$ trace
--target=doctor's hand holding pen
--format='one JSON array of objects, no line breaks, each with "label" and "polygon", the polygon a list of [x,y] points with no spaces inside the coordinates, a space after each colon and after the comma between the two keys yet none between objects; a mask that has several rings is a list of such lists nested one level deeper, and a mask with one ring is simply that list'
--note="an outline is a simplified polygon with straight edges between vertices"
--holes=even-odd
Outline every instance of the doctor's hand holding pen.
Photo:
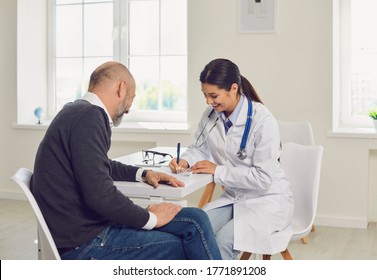
[{"label": "doctor's hand holding pen", "polygon": [[183,159],[180,159],[178,164],[177,165],[177,160],[178,159],[174,158],[170,161],[169,166],[170,168],[173,173],[179,173],[187,170],[193,173],[199,173],[214,174],[217,166],[216,164],[207,160],[199,161],[189,168],[189,165],[187,161]]},{"label": "doctor's hand holding pen", "polygon": [[183,159],[179,159],[179,161],[177,164],[177,158],[174,158],[169,162],[169,166],[172,172],[177,174],[182,172],[188,169],[189,167],[189,165],[187,161]]}]

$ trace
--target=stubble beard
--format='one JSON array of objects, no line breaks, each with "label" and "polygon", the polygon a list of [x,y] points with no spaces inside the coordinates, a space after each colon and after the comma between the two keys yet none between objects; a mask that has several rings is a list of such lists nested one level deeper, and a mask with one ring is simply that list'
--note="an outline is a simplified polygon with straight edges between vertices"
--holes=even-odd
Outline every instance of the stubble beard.
[{"label": "stubble beard", "polygon": [[124,103],[120,104],[117,111],[117,114],[114,120],[113,119],[113,123],[115,127],[119,126],[122,122],[124,115],[129,113],[129,109],[131,108],[127,108],[126,100],[125,99]]}]

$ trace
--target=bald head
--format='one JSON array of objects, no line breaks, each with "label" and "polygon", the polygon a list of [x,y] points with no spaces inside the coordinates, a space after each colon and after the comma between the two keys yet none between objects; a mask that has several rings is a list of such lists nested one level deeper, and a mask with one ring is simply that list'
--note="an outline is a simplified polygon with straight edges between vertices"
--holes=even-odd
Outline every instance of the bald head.
[{"label": "bald head", "polygon": [[124,80],[128,83],[131,83],[133,81],[133,77],[127,68],[123,64],[114,61],[110,61],[103,64],[96,68],[92,74],[91,74],[88,91],[93,92],[97,91],[95,89],[99,89],[108,87],[112,83],[118,81]]},{"label": "bald head", "polygon": [[90,78],[88,91],[94,93],[99,97],[109,113],[113,121],[114,125],[120,125],[123,115],[129,112],[131,106],[135,95],[135,80],[127,68],[122,63],[111,61],[101,65],[95,69]]}]

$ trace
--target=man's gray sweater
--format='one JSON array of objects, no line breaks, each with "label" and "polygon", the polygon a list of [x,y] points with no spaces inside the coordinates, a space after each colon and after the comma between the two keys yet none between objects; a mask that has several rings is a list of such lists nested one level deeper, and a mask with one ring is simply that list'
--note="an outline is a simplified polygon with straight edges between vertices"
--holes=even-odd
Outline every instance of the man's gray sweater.
[{"label": "man's gray sweater", "polygon": [[137,167],[125,165],[109,159],[107,155],[111,144],[111,130],[108,117],[103,109],[84,100],[78,100],[64,106],[51,123],[37,151],[31,185],[31,190],[39,205],[58,248],[69,248],[78,246],[91,240],[97,235],[111,222],[125,225],[135,228],[142,228],[147,222],[149,218],[148,211],[136,205],[128,198],[119,192],[113,184],[113,180],[135,181]]}]

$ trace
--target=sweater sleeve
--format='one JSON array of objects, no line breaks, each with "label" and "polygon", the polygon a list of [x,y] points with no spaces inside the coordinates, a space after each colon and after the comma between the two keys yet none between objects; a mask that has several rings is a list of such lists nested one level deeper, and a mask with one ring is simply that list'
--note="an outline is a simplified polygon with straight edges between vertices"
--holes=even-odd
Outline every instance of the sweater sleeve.
[{"label": "sweater sleeve", "polygon": [[136,174],[139,167],[124,164],[120,162],[114,160],[110,160],[111,172],[111,176],[114,181],[136,181]]},{"label": "sweater sleeve", "polygon": [[[146,224],[149,219],[149,215],[148,211],[134,204],[130,199],[119,192],[113,182],[112,173],[112,162],[108,159],[107,154],[110,147],[110,137],[111,133],[109,125],[107,125],[107,118],[99,108],[94,106],[89,110],[80,116],[80,121],[75,122],[72,128],[70,138],[70,143],[72,167],[76,178],[79,184],[85,204],[90,208],[111,221],[137,228],[141,228]],[[116,174],[125,179],[134,181],[137,169],[130,166],[119,165],[115,164]]]}]

